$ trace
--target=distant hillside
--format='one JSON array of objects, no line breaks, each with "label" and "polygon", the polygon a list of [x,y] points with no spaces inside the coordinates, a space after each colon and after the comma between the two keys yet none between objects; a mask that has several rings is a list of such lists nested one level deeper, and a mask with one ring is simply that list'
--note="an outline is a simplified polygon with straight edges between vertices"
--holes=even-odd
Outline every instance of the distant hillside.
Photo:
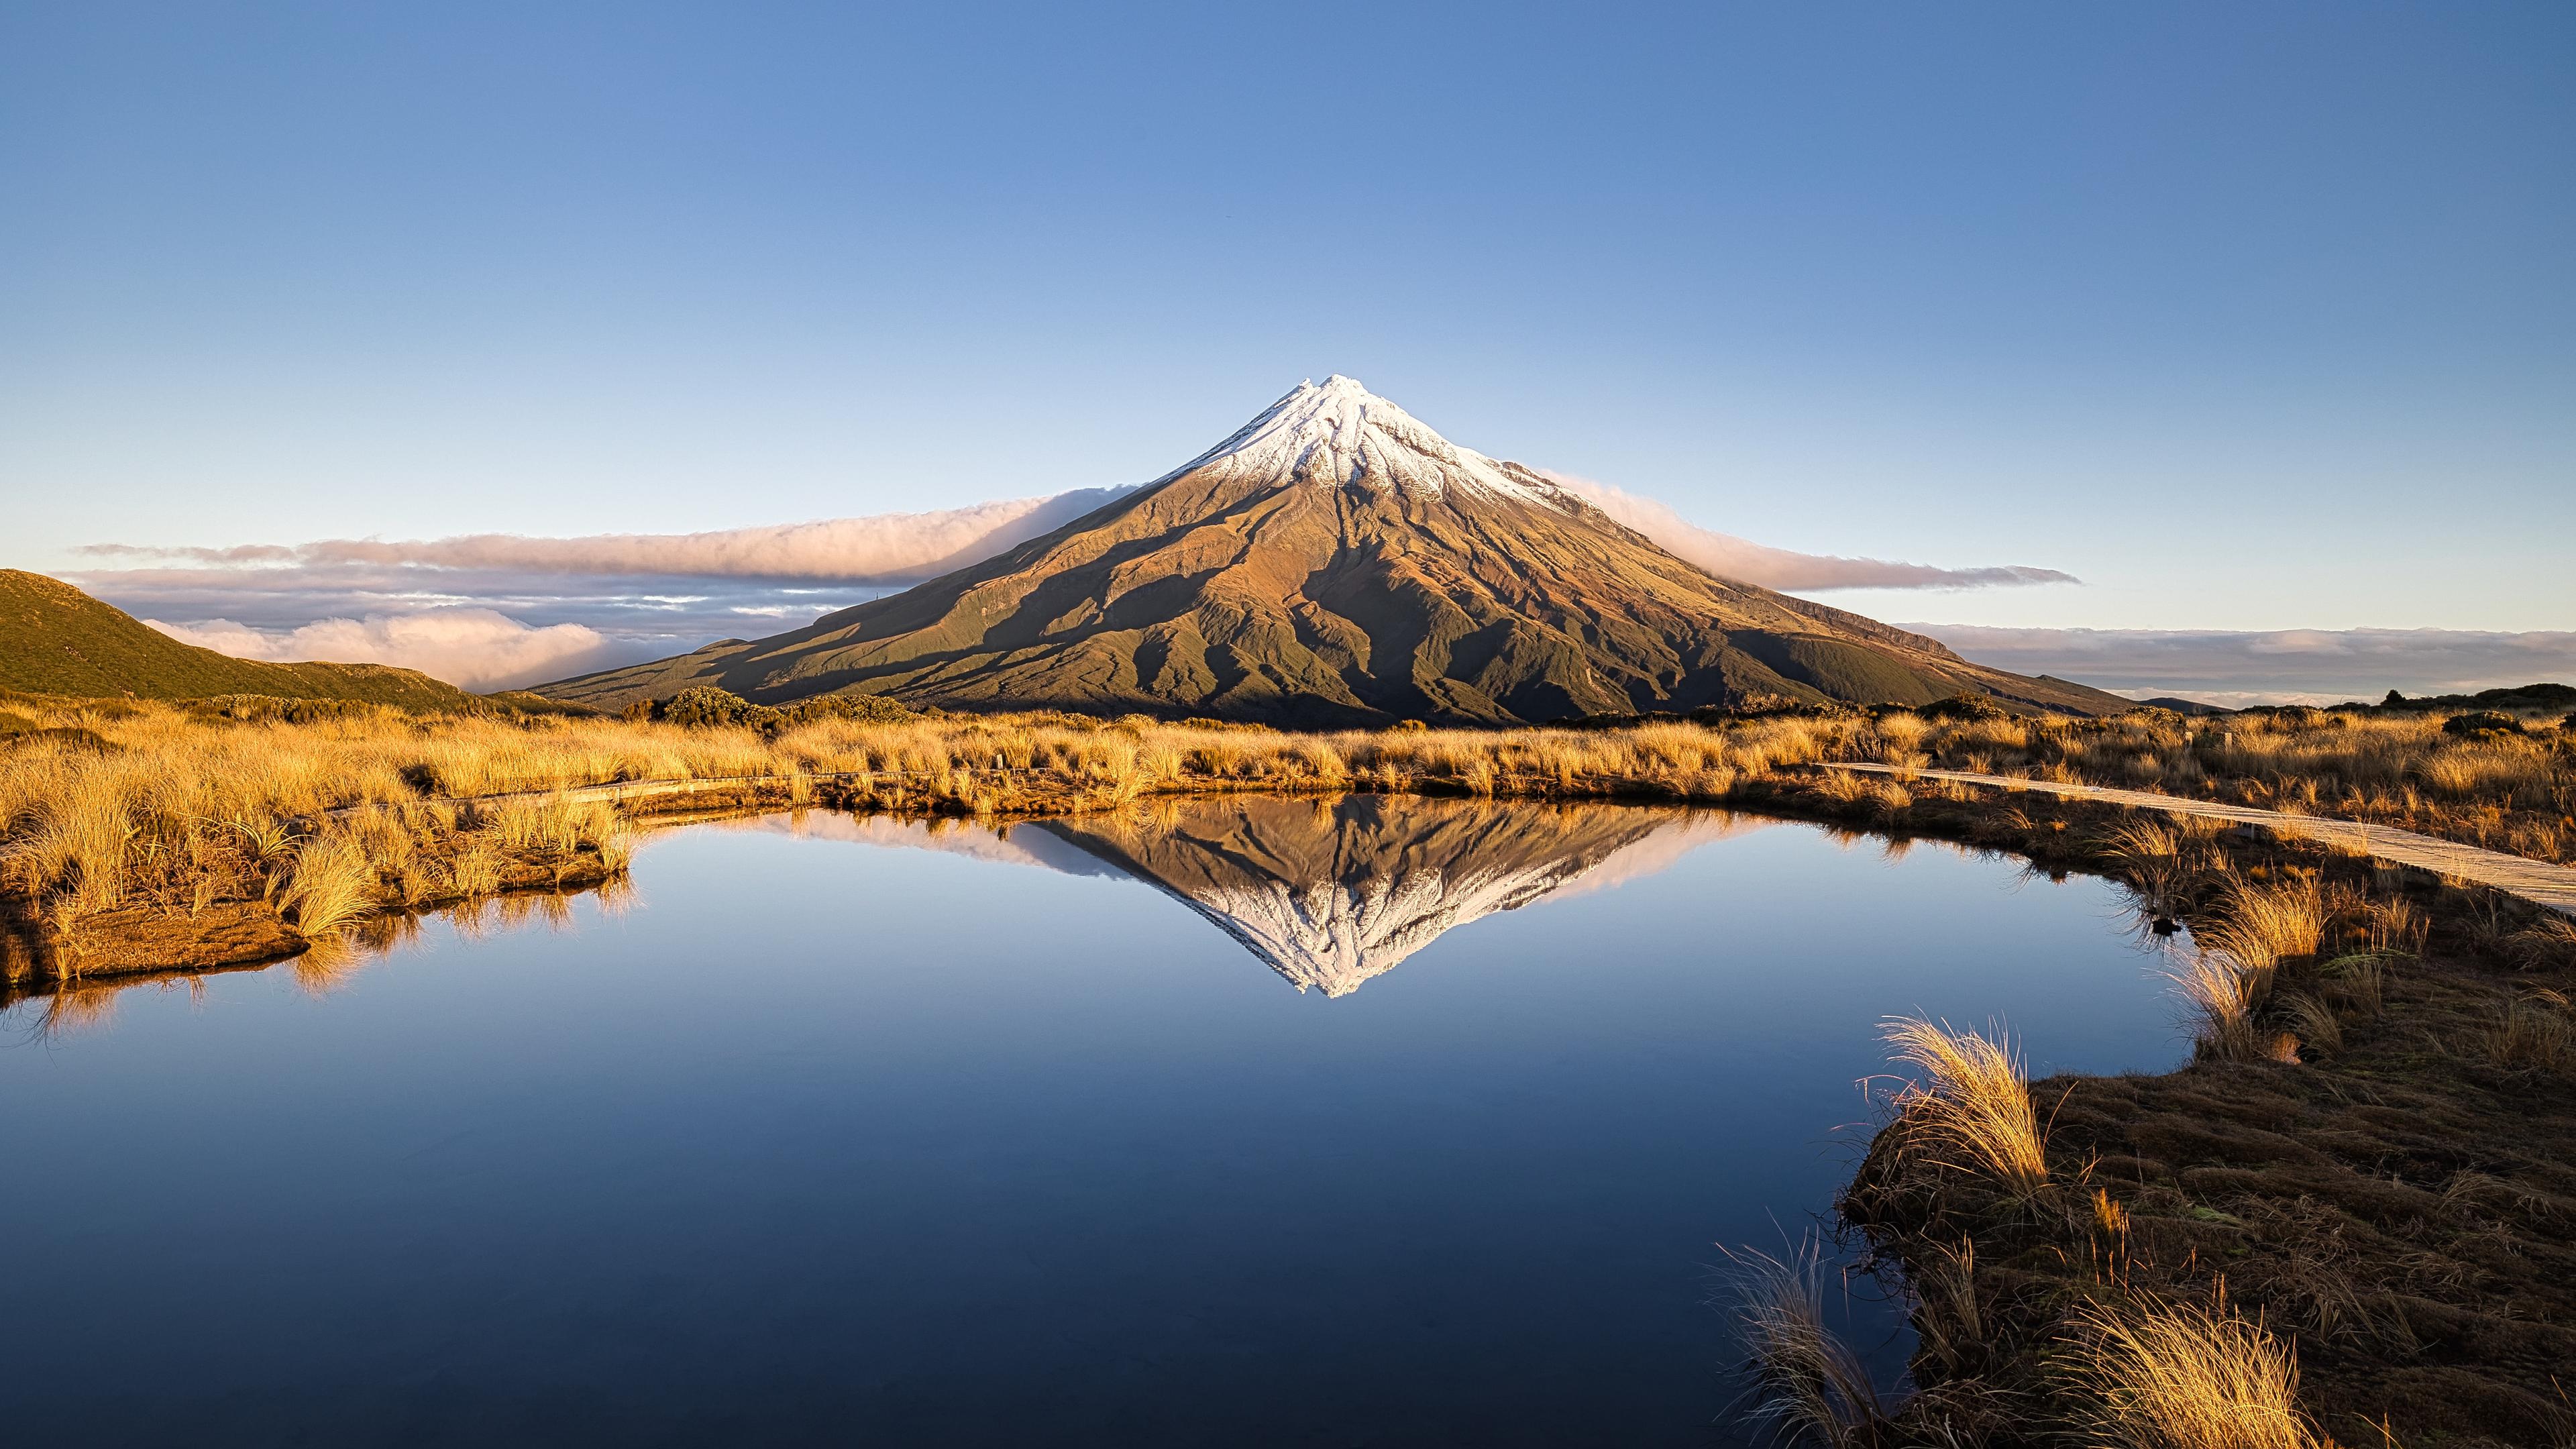
[{"label": "distant hillside", "polygon": [[60,580],[26,571],[0,570],[0,687],[30,693],[94,697],[132,696],[171,700],[230,694],[258,694],[292,698],[361,700],[409,708],[454,708],[472,700],[464,691],[411,670],[371,664],[300,663],[280,664],[242,660],[179,642]]},{"label": "distant hillside", "polygon": [[2561,711],[2576,707],[2576,686],[2554,682],[2540,682],[2519,686],[2492,688],[2474,693],[2408,697],[2392,690],[2377,707],[2394,711],[2454,711],[2476,709],[2506,711]]},{"label": "distant hillside", "polygon": [[610,708],[710,684],[771,706],[825,693],[882,693],[908,705],[978,711],[1049,707],[1092,713],[1212,717],[1302,726],[1381,726],[1407,719],[1456,724],[1544,723],[1569,717],[1836,700],[1924,704],[1965,691],[2017,712],[2121,713],[2133,703],[2094,688],[1978,666],[1927,637],[1709,572],[1676,557],[1533,470],[1461,448],[1347,377],[1299,387],[1226,441],[1172,474],[1045,535],[943,577],[763,640],[714,643],[690,654],[536,687],[549,696]]}]

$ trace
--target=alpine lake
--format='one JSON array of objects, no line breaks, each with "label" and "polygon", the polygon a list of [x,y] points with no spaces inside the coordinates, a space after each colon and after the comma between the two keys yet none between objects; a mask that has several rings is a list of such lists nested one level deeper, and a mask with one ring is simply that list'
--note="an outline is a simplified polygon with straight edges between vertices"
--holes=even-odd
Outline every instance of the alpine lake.
[{"label": "alpine lake", "polygon": [[[2010,1027],[2032,1072],[2167,1070],[2186,1055],[2157,942],[2114,884],[2033,874],[2017,860],[1737,813],[1623,805],[1244,795],[1149,801],[1118,813],[997,825],[808,812],[651,830],[620,888],[424,918],[366,944],[252,971],[27,997],[0,1011],[0,1099],[8,1104],[7,1414],[14,1444],[1709,1445],[1754,1438],[1728,1302],[1730,1252],[1790,1253],[1822,1231],[1893,1086],[1879,1029],[1895,1013]],[[1894,1285],[1832,1272],[1828,1309],[1889,1384],[1911,1347]]]}]

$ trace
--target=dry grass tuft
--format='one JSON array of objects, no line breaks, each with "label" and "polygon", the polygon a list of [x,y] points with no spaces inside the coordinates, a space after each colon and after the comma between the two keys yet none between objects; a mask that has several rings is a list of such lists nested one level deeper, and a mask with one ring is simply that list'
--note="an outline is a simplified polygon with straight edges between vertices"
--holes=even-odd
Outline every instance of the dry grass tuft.
[{"label": "dry grass tuft", "polygon": [[2268,1004],[2276,974],[2271,964],[2249,965],[2223,950],[2207,949],[2196,953],[2177,969],[2167,972],[2194,1019],[2194,1037],[2199,1053],[2208,1060],[2247,1061],[2274,1059],[2274,1040],[2260,1031],[2255,1017]]},{"label": "dry grass tuft", "polygon": [[2522,994],[2499,1002],[2495,1016],[2479,1035],[2478,1045],[2489,1061],[2503,1068],[2560,1071],[2576,1070],[2576,1015],[2570,1012],[2566,999],[2553,992],[2541,991]]},{"label": "dry grass tuft", "polygon": [[2523,969],[2541,969],[2576,965],[2576,921],[2554,912],[2544,912],[2537,920],[2506,937],[2504,947],[2506,956]]},{"label": "dry grass tuft", "polygon": [[1728,1251],[1736,1269],[1736,1321],[1747,1350],[1754,1383],[1748,1393],[1750,1418],[1767,1425],[1781,1442],[1812,1441],[1837,1449],[1868,1449],[1888,1440],[1890,1411],[1858,1356],[1825,1324],[1822,1253],[1813,1240],[1784,1259],[1750,1249]]},{"label": "dry grass tuft", "polygon": [[325,935],[374,911],[377,876],[360,844],[349,833],[334,831],[307,841],[297,853],[291,878],[281,902],[293,914],[299,931],[309,937]]},{"label": "dry grass tuft", "polygon": [[2385,970],[2388,958],[2379,952],[2344,955],[2328,962],[2319,970],[2325,990],[2330,999],[2369,1018],[2377,1018],[2384,1009]]},{"label": "dry grass tuft", "polygon": [[1926,1080],[1910,1085],[1896,1098],[1897,1111],[1931,1141],[1947,1149],[1944,1159],[1957,1167],[1984,1173],[2017,1195],[2034,1192],[2048,1181],[2045,1140],[2018,1057],[2000,1028],[1992,1037],[1913,1017],[1894,1017],[1883,1022],[1883,1037],[1894,1050],[1894,1058],[1922,1072]]},{"label": "dry grass tuft", "polygon": [[2179,1304],[2130,1315],[2099,1307],[2081,1312],[2076,1322],[2087,1340],[2085,1356],[2075,1373],[2083,1391],[2096,1401],[2094,1442],[2115,1449],[2326,1449],[2328,1443],[2297,1405],[2298,1375],[2294,1351],[2257,1324]]},{"label": "dry grass tuft", "polygon": [[2330,1055],[2343,1050],[2342,1026],[2339,1016],[2330,1004],[2315,993],[2289,993],[2282,998],[2282,1009],[2299,1040],[2321,1055]]},{"label": "dry grass tuft", "polygon": [[1961,1239],[1955,1247],[1934,1244],[1931,1256],[1917,1263],[1908,1278],[1917,1302],[1912,1318],[1923,1353],[1939,1366],[1947,1380],[1981,1369],[1993,1346],[1993,1332],[1975,1285],[1975,1253],[1973,1240]]},{"label": "dry grass tuft", "polygon": [[2232,886],[2218,909],[2216,922],[2195,932],[2196,940],[2251,967],[2269,968],[2285,959],[2315,956],[2323,946],[2329,914],[2321,890],[2313,880],[2294,880],[2271,886],[2242,885]]}]

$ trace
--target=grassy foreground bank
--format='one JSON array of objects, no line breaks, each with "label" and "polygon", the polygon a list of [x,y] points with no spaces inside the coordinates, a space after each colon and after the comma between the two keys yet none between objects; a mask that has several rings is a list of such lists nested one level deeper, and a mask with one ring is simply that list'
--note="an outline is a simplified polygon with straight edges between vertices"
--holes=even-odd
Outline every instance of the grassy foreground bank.
[{"label": "grassy foreground bank", "polygon": [[2177,1006],[2194,1039],[2193,1060],[2176,1072],[2026,1081],[2005,1026],[1891,1021],[1889,1046],[1902,1086],[1839,1208],[1839,1222],[1901,1294],[1921,1339],[1907,1395],[1853,1380],[1822,1332],[1818,1284],[1788,1267],[1758,1276],[1751,1320],[1772,1398],[1809,1439],[1844,1445],[2383,1446],[2563,1446],[2576,1436],[2576,1045],[2576,922],[2303,840],[2130,815],[2086,801],[2020,797],[1971,805],[1926,797],[1899,811],[1897,828],[1994,843],[2050,868],[2095,870],[2130,886],[2143,921],[2177,916],[2192,936],[2171,963]]},{"label": "grassy foreground bank", "polygon": [[[363,705],[262,708],[11,697],[0,703],[0,970],[21,977],[209,964],[281,954],[371,915],[613,875],[623,868],[628,816],[658,810],[789,804],[1010,816],[1097,810],[1155,792],[1253,788],[1769,803],[1887,823],[1916,800],[1959,793],[1924,782],[1805,777],[1798,768],[1824,759],[1931,765],[2160,790],[2389,823],[2556,862],[2576,848],[2576,735],[2495,716],[2354,717],[2310,711],[2195,721],[2156,711],[2109,719],[1955,717],[1941,711],[1650,722],[1611,728],[1296,734],[1256,728],[1046,714],[891,719],[769,717],[760,727],[510,711],[420,715]],[[564,793],[624,782],[696,782],[693,794],[612,803]]]}]

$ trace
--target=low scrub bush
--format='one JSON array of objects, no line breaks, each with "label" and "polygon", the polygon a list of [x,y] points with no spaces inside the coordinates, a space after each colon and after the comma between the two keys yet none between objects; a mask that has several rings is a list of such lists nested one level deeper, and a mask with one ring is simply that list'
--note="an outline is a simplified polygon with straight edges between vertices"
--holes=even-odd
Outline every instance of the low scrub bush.
[{"label": "low scrub bush", "polygon": [[2441,726],[2446,735],[2471,739],[2485,739],[2499,737],[2521,737],[2524,733],[2521,722],[2514,716],[2500,712],[2482,711],[2449,716]]}]

